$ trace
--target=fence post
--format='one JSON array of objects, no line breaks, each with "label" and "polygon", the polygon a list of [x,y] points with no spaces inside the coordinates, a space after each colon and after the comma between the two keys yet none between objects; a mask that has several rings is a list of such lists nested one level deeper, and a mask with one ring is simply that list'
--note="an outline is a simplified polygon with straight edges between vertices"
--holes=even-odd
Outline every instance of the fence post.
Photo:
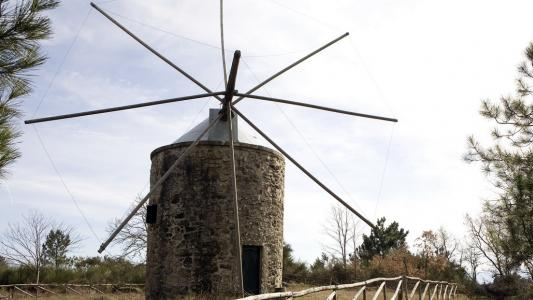
[{"label": "fence post", "polygon": [[437,294],[437,292],[439,285],[438,283],[435,283],[435,286],[432,293],[430,288],[429,293],[430,291],[429,295],[429,299],[432,300],[434,299],[436,294]]},{"label": "fence post", "polygon": [[450,297],[451,299],[455,299],[456,298],[456,294],[455,294],[457,289],[457,285],[453,285],[452,291],[450,293]]},{"label": "fence post", "polygon": [[401,281],[400,293],[398,295],[398,300],[404,300],[403,289],[405,277],[403,274],[402,277],[398,283]]},{"label": "fence post", "polygon": [[404,300],[403,295],[403,285],[405,277],[402,274],[402,278],[398,280],[402,280],[401,283],[402,281],[402,286],[400,288],[400,293],[398,295],[398,300]]},{"label": "fence post", "polygon": [[[274,291],[274,292],[279,293],[284,292],[286,291],[285,287],[276,287]],[[285,300],[288,298],[286,297],[279,297],[281,298],[277,298],[277,300]]]},{"label": "fence post", "polygon": [[386,300],[387,300],[386,294],[387,284],[387,283],[388,282],[384,281],[383,294],[383,299]]},{"label": "fence post", "polygon": [[403,291],[405,294],[404,298],[402,299],[409,300],[409,287],[408,282],[407,275],[404,275],[403,278]]},{"label": "fence post", "polygon": [[401,296],[400,300],[401,299],[403,300],[404,298],[403,294],[405,293],[405,300],[408,300],[409,296],[408,295],[408,290],[407,279],[406,277],[408,274],[407,258],[405,255],[403,258],[404,271],[404,275],[402,277],[402,290],[400,294]]},{"label": "fence post", "polygon": [[367,294],[366,289],[367,291],[366,286],[367,286],[365,283],[365,289],[363,291],[363,300],[367,300]]}]

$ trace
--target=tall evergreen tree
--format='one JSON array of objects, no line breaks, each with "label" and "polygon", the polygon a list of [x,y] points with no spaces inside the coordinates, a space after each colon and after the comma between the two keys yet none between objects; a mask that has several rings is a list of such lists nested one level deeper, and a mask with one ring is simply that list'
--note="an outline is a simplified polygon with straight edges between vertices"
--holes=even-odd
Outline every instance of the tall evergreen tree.
[{"label": "tall evergreen tree", "polygon": [[7,166],[15,161],[20,155],[16,147],[16,140],[20,133],[15,127],[14,121],[20,114],[18,105],[20,97],[27,95],[31,92],[30,72],[45,62],[46,57],[39,52],[39,41],[50,37],[52,31],[49,18],[42,15],[43,11],[57,7],[59,0],[0,0],[0,179],[5,176]]},{"label": "tall evergreen tree", "polygon": [[533,260],[533,42],[526,48],[525,55],[526,59],[518,68],[519,77],[514,95],[502,97],[496,104],[488,100],[482,101],[480,114],[487,119],[495,123],[495,127],[492,131],[493,144],[485,148],[472,136],[468,138],[469,146],[465,159],[470,162],[481,162],[483,170],[499,191],[497,197],[485,203],[485,211],[496,223],[503,224],[504,231],[500,234],[504,239],[503,245],[507,254],[514,259],[516,263],[526,263]]},{"label": "tall evergreen tree", "polygon": [[399,224],[395,221],[385,227],[386,218],[384,217],[377,220],[376,227],[372,229],[370,235],[363,234],[363,241],[358,250],[358,254],[362,260],[367,261],[371,260],[376,255],[384,256],[392,250],[406,247],[406,237],[409,232],[399,227]]}]

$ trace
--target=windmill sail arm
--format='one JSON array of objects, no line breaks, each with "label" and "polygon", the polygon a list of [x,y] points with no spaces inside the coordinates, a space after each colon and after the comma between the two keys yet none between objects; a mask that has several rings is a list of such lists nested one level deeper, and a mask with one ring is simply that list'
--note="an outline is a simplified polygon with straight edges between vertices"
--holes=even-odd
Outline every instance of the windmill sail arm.
[{"label": "windmill sail arm", "polygon": [[[269,82],[278,77],[289,70],[318,53],[339,41],[348,36],[350,34],[347,32],[333,40],[321,47],[317,49],[288,66],[276,73],[259,84],[244,94],[250,94],[257,90]],[[244,97],[241,96],[233,103],[236,104],[241,101]]]},{"label": "windmill sail arm", "polygon": [[221,119],[222,115],[220,115],[214,120],[213,120],[197,138],[193,143],[183,150],[175,161],[169,168],[158,180],[153,186],[151,186],[150,190],[146,195],[119,225],[111,234],[106,241],[102,243],[98,251],[100,253],[102,253],[118,234],[137,212],[149,199],[156,189],[160,187],[170,175],[171,173],[179,164],[193,149],[200,141],[209,131],[213,127],[217,124],[220,119]]},{"label": "windmill sail arm", "polygon": [[226,92],[217,92],[215,93],[200,94],[182,97],[153,101],[134,104],[102,109],[81,112],[69,114],[47,117],[27,120],[23,122],[26,124],[29,124],[45,122],[79,117],[106,113],[150,106],[170,103],[188,100],[190,100],[208,97],[222,95]]},{"label": "windmill sail arm", "polygon": [[[91,6],[94,8],[106,18],[114,24],[131,37],[140,44],[159,58],[183,75],[193,82],[201,88],[208,93],[213,93],[212,91],[192,76],[179,67],[167,58],[146,43],[134,34],[103,10],[95,4],[96,3],[91,2]],[[220,100],[222,99],[217,94],[215,97]]]},{"label": "windmill sail arm", "polygon": [[300,106],[322,110],[338,113],[350,115],[360,117],[392,122],[398,122],[398,120],[394,118],[385,117],[373,115],[354,112],[332,108],[311,104],[282,99],[262,96],[257,95],[243,94],[237,93],[234,95],[239,97],[256,99],[287,104]]},{"label": "windmill sail arm", "polygon": [[271,139],[252,122],[247,118],[236,108],[232,107],[232,110],[254,129],[256,131],[288,159],[297,167],[311,179],[323,189],[339,202],[363,221],[370,227],[376,229],[375,225],[366,218],[330,189],[319,180],[301,165],[285,151]]}]

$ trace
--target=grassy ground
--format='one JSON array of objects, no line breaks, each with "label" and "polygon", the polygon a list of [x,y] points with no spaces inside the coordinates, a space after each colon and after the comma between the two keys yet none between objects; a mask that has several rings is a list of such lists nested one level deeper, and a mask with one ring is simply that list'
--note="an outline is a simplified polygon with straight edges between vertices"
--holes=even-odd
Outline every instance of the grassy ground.
[{"label": "grassy ground", "polygon": [[[136,293],[102,294],[91,293],[91,294],[76,295],[72,294],[51,295],[43,294],[38,298],[44,298],[48,300],[80,300],[84,299],[93,300],[139,300],[144,299],[144,293]],[[298,300],[325,300],[332,291],[325,291],[298,298]],[[351,289],[349,290],[342,290],[337,292],[337,299],[339,300],[352,299],[358,289]],[[309,288],[310,286],[299,284],[293,284],[288,287],[287,290],[292,291],[298,291]],[[190,296],[185,298],[187,300],[209,300],[213,297],[196,297]],[[375,288],[368,288],[367,295],[367,299],[371,299],[374,296]],[[390,288],[387,291],[387,299],[391,297],[394,291]],[[16,294],[16,299],[30,299],[20,294]],[[458,295],[456,300],[467,300],[468,298],[462,295]],[[381,295],[378,299],[384,299]],[[425,299],[429,299],[427,295]],[[0,294],[5,295],[5,292]],[[362,297],[358,298],[362,300]]]},{"label": "grassy ground", "polygon": [[[125,293],[123,294],[91,294],[75,295],[71,294],[51,295],[42,295],[38,298],[49,300],[109,300],[138,300],[145,299],[144,294],[136,293]],[[16,294],[14,299],[35,299],[33,298],[27,297],[20,294]]]}]

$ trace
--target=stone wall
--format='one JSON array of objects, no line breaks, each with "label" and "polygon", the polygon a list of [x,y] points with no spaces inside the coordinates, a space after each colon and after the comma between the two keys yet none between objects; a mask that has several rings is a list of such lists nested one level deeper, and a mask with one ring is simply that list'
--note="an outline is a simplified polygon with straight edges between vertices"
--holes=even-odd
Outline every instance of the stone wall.
[{"label": "stone wall", "polygon": [[[229,148],[224,142],[202,141],[189,155],[150,199],[150,204],[158,204],[157,213],[157,223],[149,226],[148,239],[146,290],[147,299],[161,299],[170,298],[189,293],[236,294],[237,280],[234,213],[231,189],[231,165]],[[241,236],[241,245],[262,246],[261,261],[261,293],[269,292],[282,285],[283,213],[284,162],[280,154],[268,148],[248,144],[236,143],[235,148]],[[189,143],[180,143],[158,148],[152,152],[151,185],[155,182],[172,164]]]}]

